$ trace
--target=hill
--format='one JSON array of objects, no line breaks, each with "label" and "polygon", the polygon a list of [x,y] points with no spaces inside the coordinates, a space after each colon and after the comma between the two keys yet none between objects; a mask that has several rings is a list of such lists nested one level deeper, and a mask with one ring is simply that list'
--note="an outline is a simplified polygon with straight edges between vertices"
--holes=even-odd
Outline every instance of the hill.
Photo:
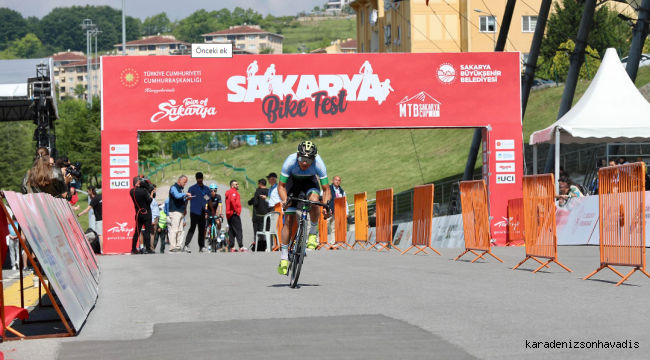
[{"label": "hill", "polygon": [[303,43],[308,49],[306,52],[322,47],[324,39],[329,47],[329,42],[339,39],[356,38],[356,20],[352,16],[350,20],[344,19],[338,19],[315,21],[301,21],[299,26],[294,28],[288,27],[283,29],[282,34],[284,36],[283,43],[283,53],[297,53],[299,48]]}]

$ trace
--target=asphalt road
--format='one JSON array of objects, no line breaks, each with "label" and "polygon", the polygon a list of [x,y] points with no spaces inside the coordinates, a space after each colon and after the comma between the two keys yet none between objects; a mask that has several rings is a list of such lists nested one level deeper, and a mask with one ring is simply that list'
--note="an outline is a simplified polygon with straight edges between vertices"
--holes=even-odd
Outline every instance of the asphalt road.
[{"label": "asphalt road", "polygon": [[[570,273],[553,264],[549,268],[532,275],[536,263],[528,263],[517,270],[510,269],[524,258],[524,248],[496,248],[495,252],[505,263],[488,257],[486,261],[451,261],[462,249],[441,249],[442,255],[400,255],[395,251],[381,253],[343,250],[308,252],[299,289],[287,288],[288,278],[277,274],[278,253],[178,254],[100,257],[102,271],[99,300],[79,334],[75,338],[36,340],[0,344],[7,359],[394,359],[648,359],[650,327],[649,318],[650,279],[637,272],[626,285],[614,287],[618,276],[605,270],[589,281],[580,280],[599,266],[598,247],[559,247],[559,260],[574,271]],[[639,349],[531,349],[525,345],[537,341],[591,342],[625,341],[638,342]]]}]

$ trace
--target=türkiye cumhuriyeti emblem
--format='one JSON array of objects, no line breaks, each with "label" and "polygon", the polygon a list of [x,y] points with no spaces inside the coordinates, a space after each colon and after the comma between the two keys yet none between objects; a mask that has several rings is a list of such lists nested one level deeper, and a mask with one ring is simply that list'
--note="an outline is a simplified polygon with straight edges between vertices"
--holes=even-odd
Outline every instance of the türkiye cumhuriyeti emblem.
[{"label": "t\u00fcrkiye cumhuriyeti emblem", "polygon": [[132,88],[138,85],[139,83],[139,74],[134,69],[128,68],[121,72],[120,79],[121,83],[126,87],[128,88]]}]

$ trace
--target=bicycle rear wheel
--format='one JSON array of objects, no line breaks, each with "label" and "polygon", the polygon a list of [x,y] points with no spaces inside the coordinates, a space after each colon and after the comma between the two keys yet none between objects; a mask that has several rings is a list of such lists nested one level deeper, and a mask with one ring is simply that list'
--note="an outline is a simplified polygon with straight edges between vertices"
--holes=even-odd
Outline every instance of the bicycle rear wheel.
[{"label": "bicycle rear wheel", "polygon": [[290,283],[290,288],[296,288],[300,274],[302,264],[304,259],[305,253],[305,249],[308,235],[307,228],[307,220],[301,220],[295,243],[294,251],[292,255],[292,260],[290,266],[291,267],[290,272],[291,276]]}]

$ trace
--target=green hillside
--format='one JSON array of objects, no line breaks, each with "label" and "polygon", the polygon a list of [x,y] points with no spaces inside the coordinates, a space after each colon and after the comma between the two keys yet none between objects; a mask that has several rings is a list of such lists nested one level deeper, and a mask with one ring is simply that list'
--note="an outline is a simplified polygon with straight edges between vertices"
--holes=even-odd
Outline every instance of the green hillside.
[{"label": "green hillside", "polygon": [[[327,166],[329,176],[341,175],[343,186],[349,194],[366,191],[373,197],[375,190],[392,187],[396,193],[424,183],[439,182],[443,179],[458,175],[463,172],[471,139],[473,135],[473,129],[421,129],[412,131],[406,130],[359,130],[338,132],[332,137],[318,138],[314,140]],[[279,173],[283,162],[289,154],[295,152],[297,140],[271,145],[262,145],[254,147],[244,147],[233,150],[204,153],[199,156],[214,163],[225,161],[240,168],[246,168],[248,176],[253,179],[263,178],[270,172]],[[526,142],[532,132],[552,124],[556,118],[563,87],[534,91],[531,95],[524,123],[524,138]],[[218,179],[225,182],[234,177],[243,182],[242,176],[236,177],[239,173],[212,171]],[[650,82],[650,69],[642,68],[637,79],[637,87]],[[590,83],[586,81],[579,83],[574,100],[578,101]],[[424,179],[423,181],[414,149],[413,142],[416,146]],[[479,169],[482,165],[479,158],[476,168]]]},{"label": "green hillside", "polygon": [[284,36],[283,43],[283,53],[294,53],[298,52],[298,48],[301,44],[305,44],[309,51],[314,50],[321,47],[323,40],[330,42],[339,39],[356,38],[356,21],[352,18],[349,20],[343,19],[339,19],[316,21],[308,21],[300,22],[301,25],[295,28],[284,28],[282,34]]}]

